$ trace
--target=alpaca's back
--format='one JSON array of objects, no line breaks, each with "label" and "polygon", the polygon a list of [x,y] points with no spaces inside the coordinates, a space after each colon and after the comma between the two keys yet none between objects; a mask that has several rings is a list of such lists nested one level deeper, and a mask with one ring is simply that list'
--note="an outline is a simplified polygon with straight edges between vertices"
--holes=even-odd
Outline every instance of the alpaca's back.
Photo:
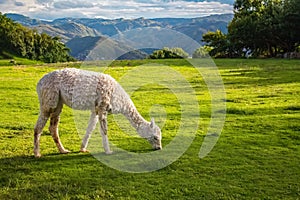
[{"label": "alpaca's back", "polygon": [[99,104],[108,96],[110,97],[112,92],[117,84],[115,80],[111,77],[109,75],[88,71],[71,68],[66,68],[68,69],[58,70],[50,73],[44,76],[39,82],[37,86],[37,90],[39,97],[40,103],[43,108],[48,109],[55,108],[60,101],[72,108],[82,110],[89,110],[93,109]]}]

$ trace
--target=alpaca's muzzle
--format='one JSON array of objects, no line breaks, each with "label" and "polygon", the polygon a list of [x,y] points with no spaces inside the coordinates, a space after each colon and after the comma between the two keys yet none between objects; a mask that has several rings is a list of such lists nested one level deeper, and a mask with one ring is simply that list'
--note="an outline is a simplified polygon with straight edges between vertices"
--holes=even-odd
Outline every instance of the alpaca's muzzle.
[{"label": "alpaca's muzzle", "polygon": [[163,148],[159,147],[156,147],[155,150],[161,150]]}]

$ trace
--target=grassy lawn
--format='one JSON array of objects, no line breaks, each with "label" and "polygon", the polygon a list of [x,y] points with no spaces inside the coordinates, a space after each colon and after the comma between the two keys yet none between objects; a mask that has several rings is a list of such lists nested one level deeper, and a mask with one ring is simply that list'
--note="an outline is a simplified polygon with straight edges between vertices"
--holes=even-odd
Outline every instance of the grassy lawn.
[{"label": "grassy lawn", "polygon": [[[202,77],[187,62],[175,60],[167,61],[167,65],[184,76],[195,90],[201,111],[200,125],[195,139],[189,148],[178,160],[164,168],[150,173],[127,173],[113,169],[101,163],[90,154],[79,153],[81,140],[76,128],[73,111],[65,106],[61,116],[60,135],[64,146],[73,152],[67,155],[60,155],[46,126],[41,139],[41,152],[43,157],[39,159],[33,158],[33,128],[38,115],[38,101],[35,89],[37,81],[45,74],[58,68],[60,64],[46,65],[30,64],[26,66],[7,66],[0,62],[0,97],[0,199],[300,199],[300,60],[257,60],[221,59],[215,61],[222,76],[226,91],[227,116],[223,131],[213,150],[203,160],[198,157],[199,150],[207,131],[210,120],[210,96]],[[137,108],[145,118],[149,120],[153,103],[163,106],[166,113],[166,120],[162,123],[163,147],[171,142],[179,126],[181,113],[178,101],[171,91],[157,85],[145,85],[131,96]],[[132,152],[150,152],[150,145],[142,139],[123,132],[109,115],[109,138],[117,146]],[[143,65],[142,61],[119,61],[111,64],[106,72],[118,79],[138,65]],[[155,61],[163,65],[164,61]],[[63,67],[72,65],[64,63]]]}]

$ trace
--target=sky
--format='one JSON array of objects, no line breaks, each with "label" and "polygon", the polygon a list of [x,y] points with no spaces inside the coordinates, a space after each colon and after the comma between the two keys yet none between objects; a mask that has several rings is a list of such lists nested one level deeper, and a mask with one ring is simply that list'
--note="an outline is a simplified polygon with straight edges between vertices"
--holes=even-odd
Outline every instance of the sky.
[{"label": "sky", "polygon": [[233,5],[234,0],[28,0],[24,1],[18,0],[0,0],[0,12],[5,13],[16,13],[31,17],[32,18],[47,20],[53,20],[59,18],[71,17],[76,18],[101,18],[110,19],[123,18],[130,19],[142,17],[147,18],[161,18],[165,17],[176,18],[189,18],[200,17],[215,14],[233,13]]}]

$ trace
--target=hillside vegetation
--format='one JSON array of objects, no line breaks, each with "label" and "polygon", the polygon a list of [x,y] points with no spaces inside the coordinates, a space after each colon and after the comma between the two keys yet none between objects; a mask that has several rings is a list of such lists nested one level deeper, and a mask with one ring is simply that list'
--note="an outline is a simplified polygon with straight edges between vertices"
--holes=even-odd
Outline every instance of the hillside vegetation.
[{"label": "hillside vegetation", "polygon": [[35,30],[32,30],[21,25],[13,21],[0,13],[0,58],[13,58],[13,56],[17,56],[34,60],[38,60],[49,63],[70,61],[74,60],[69,54],[69,49],[62,43],[58,37],[52,37],[44,33],[40,34]]},{"label": "hillside vegetation", "polygon": [[[65,147],[74,152],[67,155],[60,155],[46,127],[41,138],[41,149],[43,156],[40,160],[33,157],[33,128],[38,116],[38,101],[35,89],[37,82],[44,74],[67,65],[17,66],[0,66],[0,108],[0,199],[162,199],[299,199],[300,195],[300,102],[300,60],[283,60],[221,59],[215,61],[222,76],[226,90],[227,116],[221,136],[212,151],[204,159],[199,159],[198,154],[211,120],[211,100],[209,91],[201,75],[184,60],[150,60],[161,64],[162,73],[167,65],[184,77],[195,91],[200,107],[200,123],[195,140],[183,156],[167,167],[151,173],[141,174],[131,174],[112,169],[95,159],[92,155],[79,153],[80,138],[75,125],[74,111],[64,106],[60,124],[60,135]],[[153,105],[161,105],[166,111],[166,121],[161,125],[163,137],[163,147],[168,144],[180,126],[181,110],[178,100],[169,89],[152,84],[142,86],[132,94],[132,98],[137,108],[146,119],[150,119],[149,113]],[[110,115],[109,132],[110,141],[117,146],[133,152],[149,152],[151,148],[149,144],[134,133],[130,134],[122,132],[117,123],[112,123],[113,119]],[[105,72],[119,79],[138,66],[145,64],[149,61],[114,61]],[[91,70],[97,70],[97,67],[89,66]],[[81,67],[70,63],[69,66]],[[96,131],[92,137],[99,135]]]}]

